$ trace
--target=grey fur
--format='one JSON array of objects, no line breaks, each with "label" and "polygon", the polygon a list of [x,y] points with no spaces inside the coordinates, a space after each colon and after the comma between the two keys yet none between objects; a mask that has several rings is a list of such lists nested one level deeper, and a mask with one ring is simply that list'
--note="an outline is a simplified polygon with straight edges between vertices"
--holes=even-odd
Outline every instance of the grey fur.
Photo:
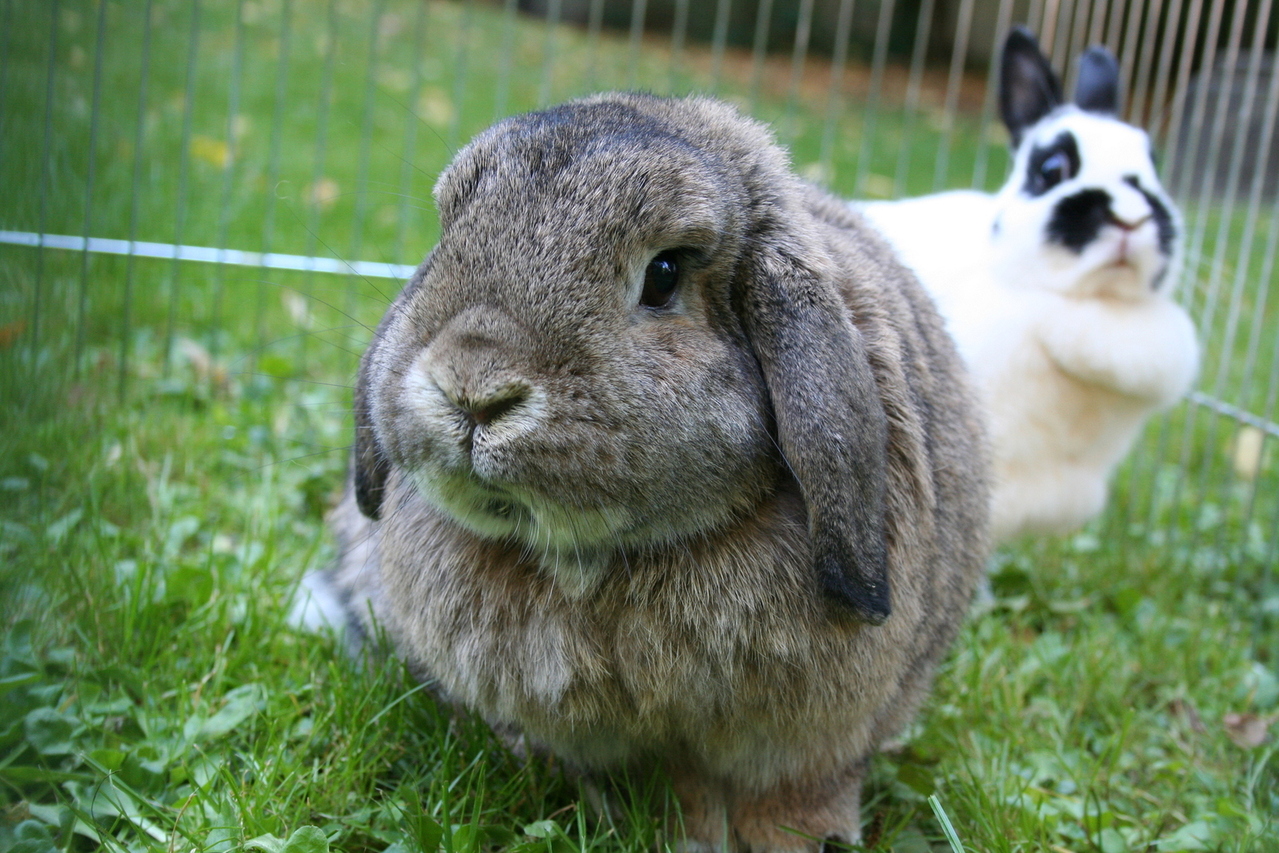
[{"label": "grey fur", "polygon": [[[840,203],[797,179],[765,128],[717,101],[615,93],[504,121],[475,138],[438,181],[442,240],[390,309],[362,362],[356,398],[357,434],[348,492],[331,518],[343,556],[322,579],[365,633],[375,618],[414,671],[503,731],[517,730],[586,772],[667,772],[680,795],[687,837],[694,847],[759,851],[815,849],[815,843],[782,828],[849,841],[859,838],[858,798],[867,758],[910,721],[959,625],[987,554],[987,465],[983,440],[960,363],[928,298],[872,230]],[[638,304],[645,267],[658,252],[680,249],[681,284],[670,308]]]}]

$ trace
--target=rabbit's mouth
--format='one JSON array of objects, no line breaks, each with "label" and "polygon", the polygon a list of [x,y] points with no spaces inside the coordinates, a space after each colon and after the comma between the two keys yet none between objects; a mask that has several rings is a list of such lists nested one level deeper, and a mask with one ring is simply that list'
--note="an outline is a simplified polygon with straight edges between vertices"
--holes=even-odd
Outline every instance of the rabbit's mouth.
[{"label": "rabbit's mouth", "polygon": [[464,528],[485,539],[515,542],[531,556],[571,594],[578,595],[590,588],[623,547],[634,523],[631,513],[622,508],[566,506],[534,491],[511,486],[498,487],[467,475],[420,471],[411,476],[418,493],[440,511]]}]

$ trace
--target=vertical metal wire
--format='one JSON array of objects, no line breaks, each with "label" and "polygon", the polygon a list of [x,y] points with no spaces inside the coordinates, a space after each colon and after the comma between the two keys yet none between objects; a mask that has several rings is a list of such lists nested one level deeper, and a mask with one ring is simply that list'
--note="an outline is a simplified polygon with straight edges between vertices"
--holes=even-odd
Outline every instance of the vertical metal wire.
[{"label": "vertical metal wire", "polygon": [[[1267,557],[1263,560],[1264,570],[1264,575],[1261,581],[1261,587],[1266,597],[1270,597],[1270,593],[1275,589],[1276,565],[1279,561],[1279,509],[1275,510],[1270,526],[1269,539],[1270,545]],[[1264,623],[1265,616],[1262,606],[1257,606],[1256,611],[1256,619],[1254,623],[1257,627],[1256,636],[1262,636],[1261,627]],[[1275,382],[1279,380],[1279,350],[1277,350],[1274,368],[1271,372],[1272,390]],[[1279,639],[1275,639],[1273,647],[1267,650],[1272,661],[1279,653]]]},{"label": "vertical metal wire", "polygon": [[[265,257],[274,247],[276,213],[278,204],[278,187],[280,179],[281,149],[284,110],[287,93],[286,85],[291,52],[292,0],[282,0],[273,111],[268,148],[268,157],[265,206],[263,213],[262,251]],[[262,280],[257,287],[256,323],[255,337],[260,346],[265,336],[264,322],[265,310],[266,282]]]},{"label": "vertical metal wire", "polygon": [[1107,23],[1103,42],[1108,45],[1114,45],[1117,53],[1122,37],[1122,24],[1124,19],[1123,12],[1128,4],[1123,0],[1114,0]]},{"label": "vertical metal wire", "polygon": [[762,81],[771,23],[773,0],[759,0],[757,11],[752,52],[752,68],[749,95],[750,110],[754,111],[757,107]]},{"label": "vertical metal wire", "polygon": [[1093,0],[1091,17],[1087,40],[1088,45],[1104,43],[1106,18],[1109,5],[1108,0]]},{"label": "vertical metal wire", "polygon": [[190,155],[197,61],[200,31],[200,0],[193,0],[192,4],[190,32],[188,39],[186,79],[182,123],[178,185],[175,212],[174,247],[168,283],[168,305],[163,350],[163,375],[167,378],[171,373],[173,347],[176,328],[181,266],[177,247],[183,243],[187,204],[188,185],[190,178]]},{"label": "vertical metal wire", "polygon": [[682,62],[687,30],[690,0],[675,0],[675,9],[672,30],[671,57],[669,69],[669,79],[668,90],[673,93],[678,90],[678,75]]},{"label": "vertical metal wire", "polygon": [[[1224,117],[1233,80],[1224,93],[1217,93],[1218,105],[1212,125],[1208,129],[1210,140],[1207,164],[1197,156],[1198,142],[1203,132],[1194,134],[1187,162],[1196,164],[1196,171],[1203,175],[1200,195],[1191,218],[1196,222],[1187,256],[1194,263],[1201,257],[1208,221],[1207,209],[1211,198],[1212,185],[1224,127]],[[1194,417],[1187,418],[1182,434],[1178,477],[1173,490],[1174,506],[1179,501],[1188,478],[1198,411]],[[1225,0],[1216,0],[1210,13],[1208,34],[1205,40],[1201,68],[1210,75],[1215,64],[1216,47]],[[1216,307],[1219,276],[1215,257],[1214,267],[1204,299],[1204,310],[1199,319],[1199,325],[1206,342],[1211,340]],[[1199,86],[1193,127],[1200,128],[1208,94],[1207,78],[1201,78],[1206,84]],[[1180,538],[1181,528],[1175,525],[1169,533],[1174,542]],[[1237,41],[1232,41],[1227,54],[1237,54]],[[1193,291],[1187,303],[1193,305]],[[1192,529],[1191,536],[1197,538],[1197,530]]]},{"label": "vertical metal wire", "polygon": [[7,103],[9,60],[11,48],[10,37],[13,30],[12,13],[13,0],[4,0],[2,17],[0,15],[0,157],[5,156],[4,145],[6,139]]},{"label": "vertical metal wire", "polygon": [[[1075,4],[1073,25],[1071,31],[1068,56],[1072,57],[1080,53],[1084,48],[1090,23],[1089,16],[1092,6],[1088,0],[1081,0]],[[1075,80],[1071,79],[1068,91],[1074,88]],[[1071,63],[1072,67],[1078,64]],[[1077,67],[1074,73],[1078,74]]]},{"label": "vertical metal wire", "polygon": [[[1275,142],[1276,126],[1279,122],[1279,59],[1271,53],[1270,81],[1261,126],[1261,135],[1255,148],[1258,158],[1252,171],[1255,176],[1250,189],[1246,226],[1250,238],[1258,218],[1264,192],[1264,177],[1270,170],[1279,166],[1271,160],[1271,147]],[[1239,387],[1245,391],[1251,388],[1257,353],[1265,327],[1267,297],[1272,283],[1270,276],[1274,255],[1276,235],[1279,230],[1279,197],[1271,213],[1270,234],[1258,282],[1258,304],[1253,306],[1251,329]],[[1264,53],[1254,43],[1253,56],[1258,65]],[[1251,257],[1251,247],[1241,250],[1241,257]],[[1250,266],[1241,265],[1238,274],[1244,276]],[[1264,29],[1259,28],[1259,32],[1264,38]],[[1250,240],[1245,240],[1245,246],[1249,246]],[[1247,133],[1240,133],[1242,139]]]},{"label": "vertical metal wire", "polygon": [[[1186,169],[1182,183],[1188,195],[1194,188],[1192,181],[1199,176],[1198,196],[1188,218],[1192,224],[1188,258],[1196,259],[1202,258],[1209,220],[1208,212],[1215,182],[1215,173],[1226,128],[1226,116],[1233,87],[1233,68],[1237,58],[1242,15],[1237,16],[1230,32],[1226,62],[1232,73],[1223,90],[1215,93],[1216,102],[1210,123],[1205,127],[1203,120],[1212,96],[1209,83],[1216,68],[1217,43],[1226,0],[1215,0],[1209,20],[1209,29],[1200,66],[1201,72],[1192,127],[1196,129],[1186,162],[1195,164],[1194,170]],[[1210,333],[1216,305],[1216,286],[1219,282],[1217,262],[1221,256],[1216,254],[1204,304],[1203,329]],[[1206,157],[1198,150],[1205,135],[1209,139]],[[1227,188],[1228,197],[1233,201],[1233,188]]]},{"label": "vertical metal wire", "polygon": [[1069,68],[1069,58],[1071,27],[1071,22],[1076,4],[1072,2],[1066,2],[1058,5],[1055,13],[1051,38],[1045,35],[1044,48],[1058,68]]},{"label": "vertical metal wire", "polygon": [[823,132],[819,154],[819,162],[823,171],[833,181],[834,177],[833,160],[834,142],[838,126],[843,98],[842,88],[847,59],[848,43],[851,31],[854,0],[841,0],[836,23],[834,45]]},{"label": "vertical metal wire", "polygon": [[1120,59],[1121,73],[1121,80],[1131,81],[1134,79],[1134,68],[1138,44],[1143,34],[1140,29],[1141,13],[1146,4],[1134,1],[1129,3],[1127,20],[1125,26],[1121,49],[1117,51]]},{"label": "vertical metal wire", "polygon": [[[1246,394],[1251,387],[1262,335],[1271,286],[1276,243],[1279,239],[1279,199],[1270,210],[1270,227],[1260,271],[1258,276],[1255,303],[1251,306],[1252,318],[1239,388]],[[1260,158],[1253,173],[1262,177],[1275,165],[1269,159],[1276,121],[1279,117],[1279,69],[1272,61],[1271,78],[1259,143],[1256,149]],[[1239,255],[1247,261],[1240,264],[1238,275],[1243,279],[1251,268],[1252,242],[1252,228],[1260,213],[1263,180],[1254,180],[1249,200],[1247,225],[1250,232]],[[1236,558],[1241,560],[1246,541],[1246,534],[1251,525],[1257,499],[1260,474],[1259,470],[1252,483],[1241,527],[1245,535],[1238,545]],[[1263,411],[1267,420],[1272,420],[1278,378],[1272,374]],[[1269,437],[1264,433],[1258,461],[1263,459]],[[1249,408],[1250,402],[1246,397],[1240,401],[1242,407]],[[1254,49],[1254,57],[1260,60],[1261,52]],[[1275,354],[1279,356],[1279,342],[1275,342]]]},{"label": "vertical metal wire", "polygon": [[[1155,484],[1159,469],[1164,459],[1171,428],[1169,414],[1159,417],[1156,441],[1140,443],[1129,456],[1129,461],[1125,471],[1128,484],[1127,500],[1118,503],[1109,514],[1112,530],[1120,532],[1117,538],[1121,558],[1125,556],[1129,540],[1127,535],[1132,520],[1139,510],[1139,502],[1143,497],[1151,502],[1152,511]],[[1159,86],[1151,100],[1152,108],[1162,116],[1162,99],[1166,91],[1166,82],[1175,45],[1176,22],[1180,19],[1182,0],[1173,0],[1174,6],[1167,20],[1168,29],[1161,49]],[[1159,134],[1159,127],[1151,126],[1151,137],[1154,141]],[[1151,116],[1152,125],[1159,125],[1159,118]]]},{"label": "vertical metal wire", "polygon": [[872,59],[870,87],[863,114],[860,149],[858,154],[856,180],[854,186],[854,196],[861,196],[870,168],[874,150],[874,140],[877,130],[890,30],[895,6],[895,0],[881,0]]},{"label": "vertical metal wire", "polygon": [[807,57],[807,53],[811,35],[814,0],[800,0],[799,16],[797,22],[792,56],[790,80],[783,124],[784,131],[788,139],[793,139],[796,131],[794,117],[799,97],[799,92]]},{"label": "vertical metal wire", "polygon": [[[561,0],[549,0],[546,17],[542,71],[538,97],[539,107],[548,104],[551,98],[553,70],[556,53],[556,44],[561,12]],[[459,105],[464,102],[459,97],[454,104]],[[467,9],[469,14],[471,6],[468,2]],[[459,108],[456,112],[461,113]]]},{"label": "vertical metal wire", "polygon": [[215,358],[219,355],[222,324],[222,307],[226,266],[223,261],[228,242],[229,221],[233,203],[234,177],[239,154],[236,136],[236,120],[238,111],[243,58],[243,0],[236,0],[234,15],[234,35],[231,72],[228,84],[228,99],[226,129],[226,159],[223,165],[223,182],[221,202],[219,207],[217,244],[220,262],[215,265],[210,334],[210,354]]},{"label": "vertical metal wire", "polygon": [[1033,33],[1042,35],[1043,22],[1046,16],[1045,4],[1050,0],[1030,0],[1027,17],[1024,25]]},{"label": "vertical metal wire", "polygon": [[[366,68],[355,193],[355,203],[351,228],[351,239],[349,257],[353,260],[361,259],[363,250],[363,238],[368,207],[369,179],[377,73],[380,42],[381,19],[385,8],[385,0],[375,0],[371,7],[368,34],[367,64]],[[354,316],[354,301],[358,284],[356,277],[348,277],[343,301],[345,316]],[[455,112],[460,111],[459,105],[455,105]]]},{"label": "vertical metal wire", "polygon": [[1183,0],[1171,0],[1171,8],[1166,20],[1164,37],[1161,41],[1157,70],[1154,76],[1154,89],[1150,100],[1152,113],[1146,122],[1158,144],[1162,145],[1167,136],[1167,128],[1164,123],[1166,108],[1165,102],[1172,69],[1172,59],[1176,43],[1177,25],[1181,19]]},{"label": "vertical metal wire", "polygon": [[[502,16],[502,36],[498,77],[495,86],[495,94],[494,121],[507,115],[507,105],[514,58],[514,41],[517,0],[504,0]],[[419,20],[427,3],[418,2]],[[419,64],[415,58],[414,65],[416,69]],[[416,73],[416,79],[420,79],[420,73]]]},{"label": "vertical metal wire", "polygon": [[[1259,278],[1267,294],[1275,271],[1276,250],[1279,245],[1279,197],[1270,208],[1270,227]],[[1279,403],[1279,339],[1272,339],[1271,356],[1265,401],[1261,410],[1266,421],[1274,422],[1276,415],[1276,407]],[[1255,481],[1244,516],[1243,528],[1245,532],[1251,524],[1255,511],[1258,494],[1257,485]],[[1264,305],[1254,312],[1254,341],[1259,343],[1264,313]],[[1272,566],[1274,553],[1279,552],[1279,526],[1271,533]],[[1244,387],[1248,387],[1252,373],[1252,357],[1255,351],[1250,347]],[[1263,440],[1260,458],[1264,459],[1264,453],[1271,442],[1267,435]],[[1272,70],[1272,83],[1279,80],[1279,67]],[[1277,99],[1275,86],[1271,85],[1271,106]],[[1279,502],[1275,503],[1276,524],[1279,524]],[[1269,108],[1267,113],[1273,125],[1274,118]]]},{"label": "vertical metal wire", "polygon": [[[1061,53],[1063,69],[1069,69],[1073,71],[1076,64],[1073,60],[1082,50],[1081,46],[1084,35],[1081,29],[1086,30],[1087,20],[1091,4],[1086,0],[1077,0],[1077,2],[1064,4],[1060,14],[1063,20],[1059,36],[1064,42]],[[1074,80],[1068,80],[1069,85],[1064,87],[1065,92],[1073,91]],[[1130,2],[1140,4],[1144,0],[1130,0]],[[1063,74],[1063,80],[1068,75]]]},{"label": "vertical metal wire", "polygon": [[1168,134],[1165,141],[1166,159],[1165,175],[1170,177],[1168,189],[1176,196],[1180,195],[1181,185],[1179,167],[1182,158],[1181,141],[1181,129],[1191,70],[1198,41],[1199,26],[1204,0],[1191,0],[1186,26],[1181,46],[1176,82],[1173,88],[1174,98],[1168,125]]},{"label": "vertical metal wire", "polygon": [[1141,42],[1141,55],[1137,62],[1136,79],[1128,78],[1130,91],[1126,113],[1130,121],[1139,125],[1144,124],[1147,115],[1146,104],[1146,97],[1154,64],[1155,47],[1159,42],[1158,36],[1162,22],[1162,14],[1165,4],[1160,2],[1148,2],[1147,12],[1143,38]]},{"label": "vertical metal wire", "polygon": [[[1264,43],[1264,28],[1258,27],[1254,32],[1249,65],[1243,91],[1243,100],[1237,115],[1231,117],[1236,131],[1228,168],[1225,194],[1215,244],[1214,278],[1224,273],[1224,256],[1228,247],[1228,233],[1246,157],[1247,129],[1254,114],[1256,92]],[[1260,208],[1260,193],[1263,182],[1259,179],[1252,182],[1232,292],[1223,343],[1221,347],[1214,396],[1223,394],[1237,326],[1240,319],[1242,291],[1249,265],[1251,248]],[[1236,15],[1230,38],[1232,50],[1227,57],[1227,67],[1233,80],[1238,64],[1235,39],[1241,37],[1248,6],[1245,2],[1236,8]],[[1256,150],[1257,157],[1252,164],[1253,172],[1258,178],[1265,174],[1269,153],[1268,146]],[[1219,101],[1219,117],[1223,118],[1231,98],[1228,94]],[[1268,15],[1273,0],[1261,0],[1262,20]],[[1264,138],[1269,138],[1273,127],[1263,127]],[[1214,177],[1205,173],[1204,183],[1216,182]]]},{"label": "vertical metal wire", "polygon": [[604,0],[591,0],[588,23],[588,67],[586,77],[591,83],[592,87],[597,87],[597,67],[603,18]]},{"label": "vertical metal wire", "polygon": [[[307,206],[307,222],[306,255],[314,256],[319,242],[320,210],[324,201],[318,195],[324,186],[328,138],[328,125],[339,30],[337,0],[328,0],[326,15],[327,24],[325,50],[316,109],[316,125],[311,180],[303,201]],[[313,292],[314,270],[306,270],[299,287],[301,294],[309,299]],[[298,365],[305,365],[310,335],[301,333],[297,338],[299,350]]]},{"label": "vertical metal wire", "polygon": [[[1245,155],[1246,131],[1253,114],[1257,76],[1260,69],[1260,49],[1264,39],[1264,28],[1256,28],[1254,35],[1254,50],[1243,92],[1243,101],[1238,115],[1233,117],[1241,130],[1236,134],[1228,166],[1225,195],[1219,215],[1210,288],[1215,293],[1224,274],[1225,257],[1229,249],[1229,227],[1234,214],[1236,195]],[[1250,206],[1237,262],[1237,273],[1229,297],[1224,330],[1218,348],[1218,368],[1210,394],[1220,400],[1226,394],[1229,370],[1242,309],[1242,303],[1258,209]],[[1246,0],[1235,7],[1225,67],[1233,84],[1238,64],[1238,50],[1249,5]],[[1217,119],[1221,126],[1215,129],[1214,136],[1219,138],[1224,130],[1225,114],[1234,94],[1228,91],[1219,99]],[[1211,461],[1205,461],[1199,472],[1198,494],[1205,497],[1209,488],[1209,475],[1214,467]],[[1208,414],[1207,446],[1214,446],[1221,415],[1211,410]],[[1216,150],[1204,177],[1205,194],[1211,194],[1217,169]],[[1263,174],[1267,152],[1263,153],[1258,174]],[[1261,0],[1263,9],[1268,13],[1271,0]],[[1191,532],[1197,534],[1199,527],[1195,526]],[[1192,536],[1192,547],[1197,538]]]},{"label": "vertical metal wire", "polygon": [[731,0],[717,0],[716,13],[712,36],[711,92],[715,92],[719,89],[731,10]]},{"label": "vertical metal wire", "polygon": [[934,191],[943,188],[948,181],[950,152],[954,130],[954,118],[957,111],[959,94],[962,82],[975,0],[961,0],[954,40],[944,108],[942,137],[939,142],[934,171],[933,186]]},{"label": "vertical metal wire", "polygon": [[[52,0],[49,7],[50,15],[49,53],[47,61],[44,122],[42,146],[42,155],[38,187],[38,212],[37,225],[38,233],[43,235],[47,229],[48,184],[51,178],[53,141],[53,115],[55,99],[59,16],[59,0]],[[39,349],[44,280],[44,249],[42,245],[37,247],[34,273],[30,345],[31,364],[35,365]]]},{"label": "vertical metal wire", "polygon": [[922,82],[935,0],[922,0],[918,14],[915,39],[912,49],[911,63],[903,109],[902,140],[894,180],[893,197],[901,197],[904,193],[910,166],[912,137],[917,123]]},{"label": "vertical metal wire", "polygon": [[[454,63],[455,71],[451,114],[446,142],[447,149],[451,152],[457,151],[461,134],[461,119],[469,82],[469,65],[474,17],[474,0],[465,0],[458,38],[456,58]],[[544,68],[544,72],[541,98],[549,97],[550,78],[549,68]],[[559,0],[552,0],[557,22],[559,11]],[[553,38],[554,26],[548,26],[548,40]]]},{"label": "vertical metal wire", "polygon": [[1041,48],[1055,64],[1059,64],[1055,48],[1056,32],[1060,8],[1059,0],[1045,0],[1039,32],[1039,41]]},{"label": "vertical metal wire", "polygon": [[[1176,162],[1180,149],[1179,139],[1187,84],[1202,11],[1202,0],[1192,0],[1187,12],[1176,83],[1173,89],[1173,106],[1163,139],[1168,154],[1166,164],[1161,171],[1168,180],[1167,186],[1170,191],[1175,190],[1171,176],[1176,174]],[[1154,451],[1150,455],[1150,468],[1146,527],[1153,530],[1157,524],[1159,507],[1155,492],[1159,472],[1168,459],[1174,429],[1171,417],[1166,416],[1161,419]],[[1193,288],[1185,288],[1182,282],[1193,282],[1194,270],[1188,267],[1175,285],[1181,292],[1181,301],[1189,305],[1193,298]],[[1171,70],[1171,56],[1175,38],[1170,38],[1161,57],[1161,69]],[[1185,416],[1189,423],[1196,417],[1196,412],[1188,406]],[[1162,92],[1156,88],[1156,103],[1161,103]]]},{"label": "vertical metal wire", "polygon": [[[96,170],[96,158],[99,124],[101,116],[101,89],[105,44],[107,3],[101,1],[98,5],[95,44],[95,52],[90,119],[90,129],[86,162],[86,176],[82,232],[86,237],[93,234],[93,210]],[[81,257],[75,345],[72,365],[74,374],[78,378],[82,369],[82,360],[86,334],[85,325],[86,321],[89,269],[90,264],[87,239],[85,248],[81,253]]]},{"label": "vertical metal wire", "polygon": [[405,130],[400,159],[399,202],[396,233],[391,253],[392,261],[403,262],[407,256],[405,246],[408,223],[410,200],[416,200],[412,190],[412,178],[419,170],[415,164],[417,131],[420,120],[414,111],[423,87],[423,78],[421,57],[424,52],[421,48],[425,42],[428,3],[418,2],[413,32],[411,56],[412,76],[408,103],[412,106],[405,114]]},{"label": "vertical metal wire", "polygon": [[128,238],[131,250],[126,259],[119,346],[119,359],[117,383],[117,398],[121,403],[126,399],[128,370],[131,355],[132,331],[131,326],[133,289],[135,274],[135,256],[132,250],[136,242],[139,217],[141,177],[145,160],[144,153],[152,29],[152,0],[145,0],[141,49],[137,112],[134,133],[130,207],[128,230]]},{"label": "vertical metal wire", "polygon": [[636,76],[640,62],[640,51],[641,41],[646,15],[646,0],[632,0],[631,16],[628,39],[628,52],[629,56],[628,67],[627,88],[632,90],[635,86]]},{"label": "vertical metal wire", "polygon": [[990,146],[989,128],[994,125],[1000,74],[1000,64],[999,59],[1002,54],[1002,45],[1011,27],[1012,0],[1001,0],[997,14],[995,34],[995,54],[990,62],[979,130],[978,146],[973,174],[972,187],[979,190],[986,190]]}]

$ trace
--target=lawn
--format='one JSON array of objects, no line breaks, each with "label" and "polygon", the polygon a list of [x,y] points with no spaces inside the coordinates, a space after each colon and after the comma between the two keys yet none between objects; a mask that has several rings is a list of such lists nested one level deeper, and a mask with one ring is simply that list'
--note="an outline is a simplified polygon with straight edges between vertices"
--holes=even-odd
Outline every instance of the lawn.
[{"label": "lawn", "polygon": [[[478,723],[439,710],[394,660],[348,661],[333,638],[299,633],[285,621],[299,577],[332,557],[322,517],[341,485],[350,428],[350,386],[357,357],[397,284],[386,280],[0,246],[0,594],[4,601],[0,666],[0,850],[204,850],[566,853],[655,849],[657,815],[673,807],[663,784],[615,792],[620,807],[601,819],[552,761],[514,757]],[[854,56],[832,103],[826,65],[812,60],[795,78],[789,56],[770,58],[756,88],[749,53],[557,27],[503,12],[502,4],[368,0],[61,2],[0,0],[0,228],[410,263],[427,253],[437,232],[429,186],[454,149],[497,116],[602,88],[642,86],[661,92],[717,91],[775,126],[803,172],[850,196],[999,182],[1008,162],[997,134],[981,134],[981,74],[966,76],[953,121],[944,112],[946,72],[926,75],[919,110],[865,108],[866,57]],[[992,599],[977,606],[940,675],[933,696],[899,748],[875,759],[864,809],[868,850],[950,851],[928,797],[934,796],[969,851],[1279,851],[1279,759],[1270,725],[1279,714],[1279,473],[1265,443],[1249,456],[1246,425],[1198,405],[1155,421],[1116,482],[1110,512],[1081,534],[1005,548],[993,558]],[[1187,207],[1193,253],[1183,291],[1206,342],[1202,392],[1274,420],[1277,307],[1265,292],[1275,216],[1204,199]]]}]

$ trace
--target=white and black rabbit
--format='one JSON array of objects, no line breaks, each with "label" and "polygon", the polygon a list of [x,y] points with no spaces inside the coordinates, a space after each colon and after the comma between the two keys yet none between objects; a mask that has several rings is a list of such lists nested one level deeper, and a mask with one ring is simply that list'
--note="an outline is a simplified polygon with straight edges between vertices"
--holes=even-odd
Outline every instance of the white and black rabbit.
[{"label": "white and black rabbit", "polygon": [[1195,329],[1187,313],[1171,298],[1179,263],[1179,217],[1158,179],[1147,134],[1119,119],[1119,67],[1110,51],[1096,46],[1083,53],[1074,104],[1063,103],[1059,80],[1028,30],[1015,27],[1005,42],[1001,60],[1000,107],[1015,152],[1011,177],[996,195],[964,190],[892,202],[855,204],[884,234],[933,295],[983,398],[995,460],[992,532],[997,543],[1031,532],[1066,532],[1103,510],[1109,475],[1130,449],[1145,419],[1184,396],[1196,376],[1199,355]]},{"label": "white and black rabbit", "polygon": [[929,688],[935,665],[956,634],[987,557],[988,472],[980,421],[961,364],[928,297],[884,242],[841,202],[798,180],[767,129],[718,101],[610,94],[503,121],[471,141],[438,181],[441,240],[388,311],[362,361],[355,398],[357,431],[347,492],[331,519],[341,547],[338,564],[309,583],[357,637],[381,625],[399,655],[443,696],[588,773],[666,774],[681,800],[683,830],[692,851],[816,851],[827,837],[851,842],[860,836],[859,793],[869,757],[908,723]]}]

